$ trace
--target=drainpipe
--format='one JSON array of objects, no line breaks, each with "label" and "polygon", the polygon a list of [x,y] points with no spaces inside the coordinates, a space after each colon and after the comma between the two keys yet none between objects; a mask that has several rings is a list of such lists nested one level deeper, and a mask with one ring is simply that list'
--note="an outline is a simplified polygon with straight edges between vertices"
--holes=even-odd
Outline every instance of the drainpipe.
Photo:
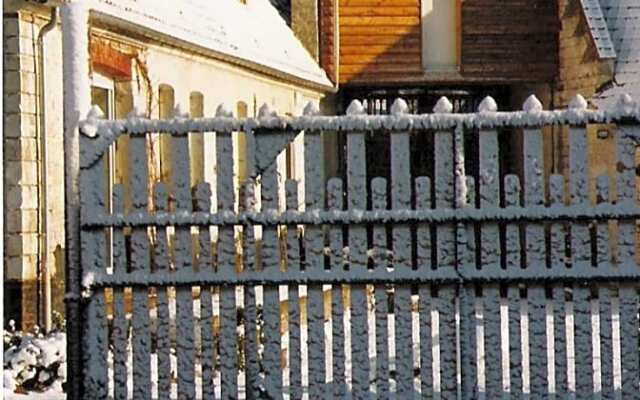
[{"label": "drainpipe", "polygon": [[40,222],[39,231],[40,268],[39,270],[41,285],[43,293],[41,298],[43,314],[43,323],[45,332],[49,332],[52,326],[51,293],[51,277],[48,265],[48,236],[49,230],[48,223],[47,174],[47,164],[48,156],[46,114],[46,95],[47,91],[46,84],[44,63],[45,51],[44,41],[45,35],[51,31],[57,24],[57,7],[53,7],[51,10],[50,20],[41,28],[37,38],[38,60],[38,78],[37,82],[38,86],[39,127],[38,131],[39,135],[38,149],[40,154],[40,165],[38,170],[40,191],[39,196],[39,204]]}]

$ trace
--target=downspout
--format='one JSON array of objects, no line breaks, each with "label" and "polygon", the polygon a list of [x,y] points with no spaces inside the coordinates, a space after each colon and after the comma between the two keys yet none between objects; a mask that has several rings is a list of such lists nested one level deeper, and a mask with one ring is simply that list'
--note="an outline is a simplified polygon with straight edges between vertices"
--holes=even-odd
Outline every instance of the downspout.
[{"label": "downspout", "polygon": [[50,20],[41,28],[37,38],[38,58],[38,78],[37,82],[38,86],[39,128],[39,140],[38,147],[40,155],[40,165],[38,171],[38,180],[40,189],[38,206],[40,215],[39,238],[39,249],[40,255],[39,259],[40,265],[39,273],[43,294],[41,301],[44,328],[45,332],[49,332],[52,327],[51,275],[48,266],[48,238],[49,230],[48,223],[47,172],[48,148],[47,144],[46,107],[46,84],[44,62],[45,51],[44,44],[45,35],[51,31],[57,24],[58,12],[55,6],[51,9]]}]

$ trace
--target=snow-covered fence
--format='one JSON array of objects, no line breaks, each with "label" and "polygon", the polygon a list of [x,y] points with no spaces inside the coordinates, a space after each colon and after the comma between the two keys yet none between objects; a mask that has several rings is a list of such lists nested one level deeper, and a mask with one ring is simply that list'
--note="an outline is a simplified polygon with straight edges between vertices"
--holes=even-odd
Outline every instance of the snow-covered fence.
[{"label": "snow-covered fence", "polygon": [[[310,105],[301,118],[279,117],[264,105],[257,119],[235,119],[221,107],[215,118],[156,121],[134,116],[124,121],[103,121],[93,112],[81,125],[81,231],[85,305],[84,388],[87,398],[170,398],[234,398],[238,397],[293,398],[395,397],[496,398],[504,395],[566,398],[572,392],[576,398],[638,398],[639,390],[638,295],[640,272],[636,251],[636,222],[640,217],[637,201],[635,153],[640,142],[640,108],[625,95],[613,111],[589,111],[583,98],[576,97],[568,110],[545,111],[534,96],[528,99],[522,112],[499,112],[491,97],[484,100],[475,114],[452,114],[449,100],[441,98],[432,114],[408,115],[403,100],[395,102],[390,116],[367,116],[356,100],[344,116],[323,117]],[[590,202],[586,126],[591,123],[614,123],[617,151],[616,198],[611,199],[609,175],[597,178],[597,205]],[[216,136],[216,181],[190,187],[188,135],[196,131]],[[569,125],[570,167],[566,176],[543,174],[543,126]],[[296,181],[286,181],[286,202],[280,202],[275,158],[296,135],[304,133],[304,193]],[[107,199],[103,156],[119,135],[130,136],[130,193],[117,184]],[[523,178],[500,171],[498,131],[504,127],[523,129]],[[171,135],[173,156],[172,182],[149,182],[149,136]],[[390,135],[390,179],[367,176],[366,132]],[[347,178],[324,176],[322,136],[340,133],[347,135]],[[241,207],[235,210],[232,131],[245,131],[249,180],[243,184]],[[411,135],[433,135],[434,165],[430,176],[412,176]],[[471,135],[479,150],[478,178],[465,174],[464,135]],[[126,210],[124,196],[132,200]]]}]

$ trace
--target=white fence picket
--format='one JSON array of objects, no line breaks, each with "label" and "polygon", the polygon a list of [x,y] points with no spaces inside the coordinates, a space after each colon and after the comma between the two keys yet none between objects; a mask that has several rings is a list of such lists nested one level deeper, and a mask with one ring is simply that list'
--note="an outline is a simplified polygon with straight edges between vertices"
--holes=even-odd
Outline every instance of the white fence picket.
[{"label": "white fence picket", "polygon": [[[148,287],[133,287],[133,312],[132,323],[133,379],[133,399],[147,399],[151,397],[150,353],[151,349],[149,324]],[[147,210],[149,193],[148,188],[148,167],[147,144],[145,137],[131,137],[129,145],[130,153],[130,182],[129,186],[132,190],[132,210],[141,212]],[[132,228],[131,239],[131,270],[140,273],[150,273],[149,241],[147,228]]]},{"label": "white fence picket", "polygon": [[[288,308],[289,312],[288,325],[288,331],[289,335],[288,340],[289,345],[288,349],[289,369],[289,390],[290,396],[294,399],[302,398],[302,372],[301,329],[300,285],[294,284],[289,286]],[[287,252],[286,257],[287,272],[297,272],[301,270],[300,259],[300,248],[298,227],[290,224],[287,228]],[[298,182],[294,180],[287,180],[285,183],[286,197],[286,207],[288,211],[298,211]]]},{"label": "white fence picket", "polygon": [[[324,300],[322,285],[317,284],[308,286],[307,311],[308,343],[309,398],[319,398],[325,394],[326,372],[324,325]],[[304,134],[305,184],[305,211],[324,209],[325,205],[325,188],[323,172],[324,170],[322,138],[319,132],[307,130]],[[306,269],[311,272],[320,272],[324,270],[324,237],[321,226],[307,226],[305,234]]]},{"label": "white fence picket", "polygon": [[[508,285],[508,324],[509,346],[509,388],[510,398],[515,399],[519,399],[523,397],[523,356],[522,351],[521,328],[522,321],[521,314],[521,295],[519,285],[515,284]],[[521,268],[521,249],[519,228],[517,224],[507,224],[505,229],[506,245],[506,265],[507,271],[517,270]],[[505,205],[506,208],[515,208],[520,206],[520,195],[521,189],[519,180],[516,175],[508,175],[504,177]]]},{"label": "white fence picket", "polygon": [[[594,376],[592,364],[593,360],[590,290],[582,284],[575,284],[573,290],[575,351],[575,373],[576,397],[585,398],[594,392]],[[569,130],[570,160],[570,192],[573,206],[584,207],[588,204],[587,140],[585,127],[572,126]],[[587,223],[579,222],[573,222],[571,228],[571,249],[572,269],[587,273],[591,268],[591,248],[589,227]]]},{"label": "white fence picket", "polygon": [[[235,398],[238,394],[238,363],[236,294],[234,285],[225,285],[220,288],[220,335],[219,339],[220,355],[221,387],[222,398]],[[226,132],[216,132],[216,138],[217,208],[218,212],[234,212],[235,196],[233,181],[234,160],[231,134]],[[235,241],[234,228],[226,226],[218,228],[217,273],[232,276],[236,275],[235,256]]]},{"label": "white fence picket", "polygon": [[[124,289],[120,288],[113,288],[113,318],[112,322],[113,326],[112,335],[113,351],[113,386],[114,390],[113,395],[115,400],[122,400],[127,398],[127,364],[128,358],[127,349],[127,345],[129,330],[129,322],[126,317],[124,297]],[[112,244],[113,248],[113,273],[119,273],[126,272],[127,266],[127,257],[124,231],[120,228],[113,228]],[[122,184],[118,184],[113,186],[112,201],[112,211],[115,213],[124,213],[124,188]]]},{"label": "white fence picket", "polygon": [[[333,396],[337,399],[344,398],[347,394],[345,370],[345,338],[344,315],[345,304],[343,300],[344,296],[343,286],[340,284],[332,286],[331,292],[332,296],[332,346],[333,368],[332,372],[333,380]],[[343,234],[341,226],[332,226],[329,230],[329,241],[330,247],[329,264],[334,271],[339,271],[344,268],[343,249]],[[341,179],[337,178],[331,178],[327,184],[328,206],[330,210],[343,210],[344,205],[343,196],[343,184]]]},{"label": "white fence picket", "polygon": [[[553,293],[554,349],[554,363],[555,391],[558,398],[566,398],[568,394],[568,372],[567,349],[566,312],[566,290],[564,284],[557,284],[553,286]],[[565,252],[566,240],[566,231],[563,223],[552,223],[550,229],[550,248],[551,254],[552,270],[562,270],[566,268],[566,256]],[[551,175],[549,181],[549,194],[551,206],[559,206],[564,204],[564,196],[565,192],[564,185],[565,180],[562,175]]]},{"label": "white fence picket", "polygon": [[[383,284],[375,285],[376,353],[376,392],[377,398],[382,399],[389,398],[390,394],[390,388],[389,381],[390,377],[389,362],[389,300],[387,294],[387,285]],[[373,246],[374,269],[380,271],[387,271],[390,263],[387,253],[387,234],[386,227],[382,225],[377,225],[373,227],[372,247]],[[377,177],[371,181],[371,201],[373,210],[387,210],[387,181],[385,178]]]},{"label": "white fence picket", "polygon": [[[414,367],[412,333],[412,315],[411,286],[407,284],[395,285],[394,302],[395,336],[396,346],[396,369],[397,395],[404,399],[413,396],[414,391],[414,378],[413,373]],[[410,167],[409,134],[405,132],[393,133],[390,138],[391,152],[391,203],[392,209],[401,210],[411,209],[411,178]],[[411,233],[409,225],[394,225],[392,233],[393,245],[393,258],[392,263],[394,271],[412,271]]]},{"label": "white fence picket", "polygon": [[[172,346],[171,333],[171,318],[169,308],[169,301],[168,288],[160,287],[156,289],[156,343],[158,382],[158,397],[161,399],[170,399],[172,383],[171,381],[172,373],[170,354]],[[170,268],[171,256],[169,251],[169,247],[166,227],[156,227],[154,253],[154,273],[163,275],[171,273]],[[163,182],[159,182],[154,185],[154,208],[156,213],[168,211],[168,196],[167,187]]]},{"label": "white fence picket", "polygon": [[[537,397],[544,396],[548,391],[546,311],[546,296],[545,287],[539,284],[534,284],[527,287],[529,338],[529,361],[530,391],[532,396]],[[544,206],[544,165],[542,133],[539,129],[525,129],[523,134],[524,170],[524,207]],[[546,272],[546,264],[544,225],[537,223],[530,223],[525,227],[526,259],[526,268],[542,275]]]}]

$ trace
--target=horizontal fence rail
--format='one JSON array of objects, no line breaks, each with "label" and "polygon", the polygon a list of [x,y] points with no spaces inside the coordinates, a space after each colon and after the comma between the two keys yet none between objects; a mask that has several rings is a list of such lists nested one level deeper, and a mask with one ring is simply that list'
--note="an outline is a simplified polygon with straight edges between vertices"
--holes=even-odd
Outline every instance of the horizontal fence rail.
[{"label": "horizontal fence rail", "polygon": [[[179,113],[173,120],[149,120],[134,114],[122,121],[102,121],[94,110],[81,125],[81,243],[85,308],[84,361],[85,391],[90,398],[140,399],[155,398],[434,398],[446,399],[505,398],[640,398],[639,248],[638,151],[640,144],[640,109],[631,97],[622,96],[613,110],[591,111],[578,95],[567,110],[546,111],[533,95],[519,112],[498,112],[494,99],[486,98],[474,114],[453,114],[450,102],[442,97],[431,114],[411,115],[402,99],[394,102],[389,116],[368,116],[357,100],[350,105],[345,116],[321,117],[311,104],[302,117],[281,117],[264,105],[257,119],[236,119],[221,106],[215,118],[191,119]],[[594,177],[589,158],[589,124],[607,124],[615,161],[609,173]],[[562,127],[568,145],[566,169],[552,174],[544,167],[546,127]],[[326,176],[324,135],[346,135],[344,176]],[[122,136],[129,142],[115,151],[127,151],[127,180],[113,185],[107,179],[108,149]],[[202,133],[215,144],[205,156],[205,179],[194,183],[190,149],[193,134]],[[276,158],[295,143],[304,171],[300,180],[284,179]],[[389,159],[367,153],[370,135],[388,135]],[[516,150],[508,152],[500,135],[506,129],[519,138]],[[235,175],[238,151],[245,155],[247,179],[241,182]],[[430,135],[420,160],[412,149],[419,135]],[[369,176],[371,163],[385,164],[386,176]],[[508,171],[501,161],[509,153],[519,166]],[[168,176],[152,174],[160,162],[169,165]],[[244,132],[243,142],[234,140],[234,132]]]}]

